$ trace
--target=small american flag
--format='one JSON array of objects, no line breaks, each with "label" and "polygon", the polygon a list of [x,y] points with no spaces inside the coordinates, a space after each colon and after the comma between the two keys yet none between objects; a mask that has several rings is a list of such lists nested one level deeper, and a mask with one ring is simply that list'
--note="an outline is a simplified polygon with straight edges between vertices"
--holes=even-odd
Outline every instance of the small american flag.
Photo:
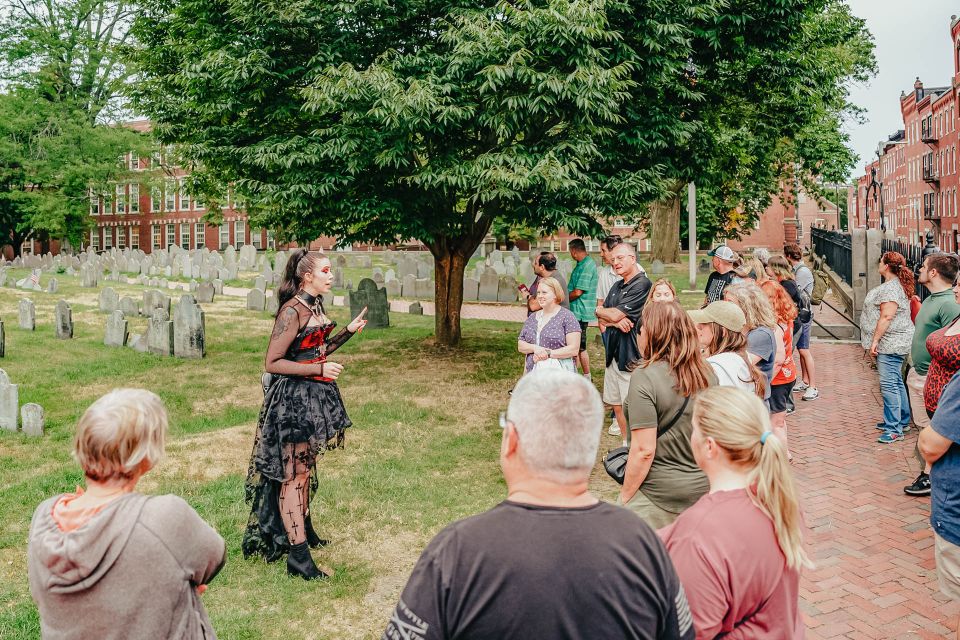
[{"label": "small american flag", "polygon": [[39,282],[41,273],[41,269],[34,269],[31,273],[30,280],[31,284],[36,285],[34,286],[39,286]]}]

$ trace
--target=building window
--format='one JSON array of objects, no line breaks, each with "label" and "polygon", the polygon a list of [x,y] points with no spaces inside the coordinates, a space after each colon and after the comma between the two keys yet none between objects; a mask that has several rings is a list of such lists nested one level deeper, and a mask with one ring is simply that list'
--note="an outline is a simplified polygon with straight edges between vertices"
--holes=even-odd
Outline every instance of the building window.
[{"label": "building window", "polygon": [[113,245],[113,227],[105,227],[104,232],[103,245],[104,251],[110,250]]},{"label": "building window", "polygon": [[112,214],[112,205],[113,203],[111,194],[107,193],[103,193],[103,214]]},{"label": "building window", "polygon": [[99,252],[100,248],[100,231],[99,227],[91,230],[90,233],[90,243],[92,248],[95,252]]},{"label": "building window", "polygon": [[154,250],[161,248],[160,242],[161,232],[161,225],[157,224],[153,224],[151,227],[151,245]]},{"label": "building window", "polygon": [[116,185],[116,213],[121,214],[125,213],[126,205],[125,185]]},{"label": "building window", "polygon": [[267,230],[267,249],[271,250],[275,248],[275,236],[273,230]]},{"label": "building window", "polygon": [[222,252],[229,244],[229,222],[223,222],[219,228],[219,248]]},{"label": "building window", "polygon": [[161,190],[157,187],[151,187],[151,193],[150,212],[160,212],[162,209],[162,195]]},{"label": "building window", "polygon": [[139,156],[132,152],[129,155],[129,170],[139,170]]},{"label": "building window", "polygon": [[191,206],[191,197],[187,192],[185,186],[184,181],[180,180],[178,184],[178,188],[180,199],[180,210],[185,211],[190,210]]},{"label": "building window", "polygon": [[130,238],[130,245],[132,249],[139,249],[140,231],[140,226],[131,227]]},{"label": "building window", "polygon": [[242,247],[245,243],[245,221],[241,220],[236,220],[234,223],[234,242],[236,247],[238,248]]},{"label": "building window", "polygon": [[132,214],[139,213],[140,209],[139,194],[139,184],[129,184],[129,212]]},{"label": "building window", "polygon": [[180,223],[180,246],[185,249],[190,248],[190,223]]},{"label": "building window", "polygon": [[129,227],[117,227],[117,248],[122,249],[127,246],[127,236]]},{"label": "building window", "polygon": [[165,192],[164,211],[176,211],[176,183],[169,180],[165,182]]},{"label": "building window", "polygon": [[195,248],[201,248],[205,247],[205,223],[199,222],[195,224]]},{"label": "building window", "polygon": [[166,225],[166,245],[168,248],[176,243],[176,225],[170,223]]},{"label": "building window", "polygon": [[99,195],[91,191],[90,194],[90,215],[100,215],[100,200]]},{"label": "building window", "polygon": [[257,250],[261,250],[263,248],[262,235],[262,229],[256,228],[251,228],[251,243]]}]

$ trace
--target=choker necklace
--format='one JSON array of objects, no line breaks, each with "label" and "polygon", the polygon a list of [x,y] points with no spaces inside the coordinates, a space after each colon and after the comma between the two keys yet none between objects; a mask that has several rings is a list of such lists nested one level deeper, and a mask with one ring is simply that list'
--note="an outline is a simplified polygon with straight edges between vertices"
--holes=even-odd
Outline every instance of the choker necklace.
[{"label": "choker necklace", "polygon": [[312,296],[302,289],[297,293],[297,297],[311,310],[312,314],[320,320],[323,319],[322,295]]}]

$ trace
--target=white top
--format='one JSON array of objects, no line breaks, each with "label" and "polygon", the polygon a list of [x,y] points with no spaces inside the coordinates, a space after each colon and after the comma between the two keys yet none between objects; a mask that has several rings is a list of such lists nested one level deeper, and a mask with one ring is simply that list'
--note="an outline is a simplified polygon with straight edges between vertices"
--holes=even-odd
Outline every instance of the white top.
[{"label": "white top", "polygon": [[752,393],[757,391],[747,363],[737,352],[727,352],[709,356],[707,360],[713,368],[718,378],[718,385],[736,387]]},{"label": "white top", "polygon": [[605,300],[611,288],[617,281],[622,280],[622,277],[616,274],[613,270],[611,266],[608,265],[599,270],[597,286],[597,299],[601,301]]}]

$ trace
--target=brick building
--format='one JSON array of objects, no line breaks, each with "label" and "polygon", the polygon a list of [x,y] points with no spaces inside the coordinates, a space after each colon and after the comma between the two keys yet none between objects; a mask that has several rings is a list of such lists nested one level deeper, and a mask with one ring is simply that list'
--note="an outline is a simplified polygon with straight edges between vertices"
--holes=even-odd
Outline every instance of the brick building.
[{"label": "brick building", "polygon": [[958,215],[957,190],[960,183],[957,167],[957,148],[960,141],[957,128],[958,88],[960,81],[960,20],[952,15],[950,26],[953,54],[954,74],[949,85],[927,88],[918,76],[911,91],[902,93],[900,99],[903,129],[878,145],[878,159],[866,166],[862,175],[857,178],[857,189],[849,200],[852,226],[879,228],[880,202],[866,192],[872,182],[871,169],[877,169],[877,181],[883,185],[880,191],[887,229],[894,231],[898,239],[919,244],[929,229],[934,232],[936,241],[942,249],[956,251],[960,245],[960,219]]},{"label": "brick building", "polygon": [[741,252],[760,247],[778,251],[786,244],[795,242],[803,246],[810,246],[810,229],[815,226],[830,229],[839,229],[838,207],[834,203],[808,195],[801,188],[796,204],[790,203],[789,192],[785,189],[760,216],[753,229],[748,233],[744,233],[740,240],[731,240],[727,243],[734,249]]}]

